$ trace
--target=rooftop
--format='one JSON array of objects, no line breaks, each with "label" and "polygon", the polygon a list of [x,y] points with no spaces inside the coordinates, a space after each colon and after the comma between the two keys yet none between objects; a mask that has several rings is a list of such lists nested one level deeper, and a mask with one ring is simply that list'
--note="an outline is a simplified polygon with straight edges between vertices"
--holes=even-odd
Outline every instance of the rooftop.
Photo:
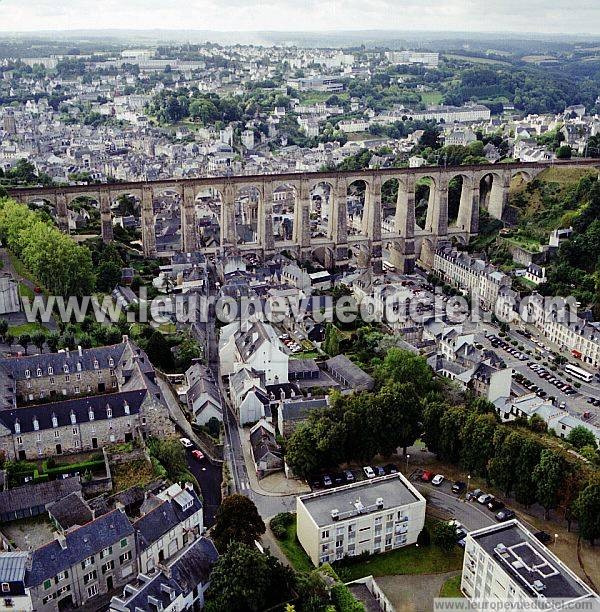
[{"label": "rooftop", "polygon": [[[329,490],[316,492],[298,497],[318,526],[330,525],[333,521],[332,511],[338,510],[338,520],[345,520],[369,513],[377,510],[395,508],[421,501],[425,501],[418,491],[400,474],[392,474],[334,488]],[[379,498],[383,499],[383,507],[378,507],[377,502]]]},{"label": "rooftop", "polygon": [[569,600],[588,597],[599,597],[596,593],[581,580],[518,521],[514,520],[503,524],[484,528],[469,534],[521,587],[531,598],[557,598]]}]

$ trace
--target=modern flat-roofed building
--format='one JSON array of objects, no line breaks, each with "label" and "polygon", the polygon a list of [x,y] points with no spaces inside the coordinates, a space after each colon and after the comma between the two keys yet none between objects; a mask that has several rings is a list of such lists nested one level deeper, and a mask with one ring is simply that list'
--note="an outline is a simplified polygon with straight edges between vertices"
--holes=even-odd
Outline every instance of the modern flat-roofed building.
[{"label": "modern flat-roofed building", "polygon": [[297,497],[297,535],[301,544],[315,565],[333,561],[367,552],[371,554],[387,551],[415,543],[424,525],[426,500],[402,474],[392,474]]},{"label": "modern flat-roofed building", "polygon": [[[547,609],[563,608],[568,609],[568,604],[576,601],[581,603],[590,601],[590,609],[598,609],[600,602],[599,596],[518,521],[514,520],[509,522],[483,528],[469,533],[466,542],[461,585],[462,592],[470,599],[523,601],[536,600],[549,605]],[[555,607],[552,600],[556,600]]]}]

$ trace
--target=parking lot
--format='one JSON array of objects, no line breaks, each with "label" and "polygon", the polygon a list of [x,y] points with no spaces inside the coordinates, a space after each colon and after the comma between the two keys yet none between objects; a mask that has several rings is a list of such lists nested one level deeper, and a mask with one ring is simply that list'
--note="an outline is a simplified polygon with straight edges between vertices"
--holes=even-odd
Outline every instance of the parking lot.
[{"label": "parking lot", "polygon": [[310,478],[308,483],[312,490],[318,490],[331,488],[380,476],[396,473],[400,471],[399,466],[390,462],[384,466],[365,466],[362,468],[355,468],[337,471],[332,471],[314,475]]},{"label": "parking lot", "polygon": [[[587,384],[582,383],[580,388],[575,387],[575,379],[567,374],[561,367],[553,365],[551,355],[544,349],[546,356],[542,356],[541,352],[528,349],[533,354],[529,355],[522,350],[512,345],[510,339],[502,338],[490,331],[486,336],[486,342],[505,360],[506,366],[513,369],[514,374],[513,379],[515,387],[523,394],[528,393],[535,393],[539,397],[551,400],[558,407],[591,423],[600,422],[600,390],[593,386],[597,381]],[[531,346],[536,340],[525,337]]]}]

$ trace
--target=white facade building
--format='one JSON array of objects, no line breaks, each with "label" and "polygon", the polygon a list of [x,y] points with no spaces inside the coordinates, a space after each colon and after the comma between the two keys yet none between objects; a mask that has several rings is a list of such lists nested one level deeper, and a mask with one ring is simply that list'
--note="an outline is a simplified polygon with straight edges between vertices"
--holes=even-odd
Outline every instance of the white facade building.
[{"label": "white facade building", "polygon": [[371,554],[387,551],[415,543],[424,525],[426,500],[402,474],[393,474],[297,497],[297,536],[302,546],[315,565],[333,561],[367,552]]},{"label": "white facade building", "polygon": [[548,609],[569,609],[568,603],[578,602],[582,609],[597,609],[600,604],[599,596],[588,586],[517,520],[483,528],[469,533],[466,540],[461,586],[462,591],[468,599],[489,601],[496,600],[518,602],[536,602]]}]

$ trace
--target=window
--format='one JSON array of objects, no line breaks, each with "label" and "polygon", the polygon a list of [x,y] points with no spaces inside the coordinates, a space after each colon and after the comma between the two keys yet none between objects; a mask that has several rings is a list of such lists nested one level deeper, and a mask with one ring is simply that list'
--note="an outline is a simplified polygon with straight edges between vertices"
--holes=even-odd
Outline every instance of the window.
[{"label": "window", "polygon": [[48,375],[52,376],[54,373],[54,371],[52,366],[49,366],[48,369]]},{"label": "window", "polygon": [[66,578],[68,578],[68,574],[69,575],[67,570],[65,570],[63,571],[58,573],[56,577],[56,581],[58,582],[63,580]]},{"label": "window", "polygon": [[76,394],[80,393],[80,388],[79,386],[75,386],[74,391]]},{"label": "window", "polygon": [[114,365],[114,361],[112,357],[110,357],[108,361],[109,366],[112,368]]},{"label": "window", "polygon": [[10,590],[10,586],[8,583],[4,582],[3,582],[1,586],[2,592],[5,593],[9,592]]},{"label": "window", "polygon": [[41,368],[38,367],[36,372],[37,376],[37,377],[41,377],[42,376],[42,372]]},{"label": "window", "polygon": [[124,553],[119,557],[120,564],[122,564],[131,560],[131,551],[128,551]]},{"label": "window", "polygon": [[63,372],[66,374],[70,373],[69,372],[69,368],[68,364],[64,364],[63,368]]},{"label": "window", "polygon": [[97,595],[98,591],[98,586],[97,584],[93,584],[95,585],[91,585],[87,590],[89,598],[90,597]]},{"label": "window", "polygon": [[52,377],[50,379],[50,384],[53,385],[55,384],[55,379],[56,378]]},{"label": "window", "polygon": [[72,430],[73,435],[77,435],[78,434],[78,430],[75,426]]},{"label": "window", "polygon": [[81,372],[82,368],[81,364],[79,361],[76,366],[77,371],[80,372]]},{"label": "window", "polygon": [[26,369],[25,372],[25,378],[30,378],[31,374],[29,369]]},{"label": "window", "polygon": [[21,436],[17,436],[16,440],[17,444],[21,445],[23,444],[23,440]]},{"label": "window", "polygon": [[82,569],[84,569],[88,567],[94,563],[94,558],[95,557],[91,556],[87,558],[81,563]]},{"label": "window", "polygon": [[66,383],[70,382],[70,377],[71,376],[67,375],[65,377],[65,382],[68,382]]},{"label": "window", "polygon": [[44,581],[44,589],[49,589],[52,585],[52,581],[48,579]]},{"label": "window", "polygon": [[47,596],[46,596],[42,599],[42,603],[45,605],[46,604],[54,598],[54,596],[55,595],[51,594]]},{"label": "window", "polygon": [[110,554],[112,554],[112,546],[109,546],[101,551],[100,556],[101,559],[104,558]]},{"label": "window", "polygon": [[107,418],[112,418],[112,409],[109,407],[107,407]]},{"label": "window", "polygon": [[87,584],[92,581],[97,579],[97,574],[96,570],[93,570],[93,571],[85,575],[84,576],[84,584]]},{"label": "window", "polygon": [[81,381],[81,374],[79,373],[76,374],[76,379],[77,381]]},{"label": "window", "polygon": [[323,530],[321,535],[322,539],[330,538],[329,537],[329,530]]},{"label": "window", "polygon": [[127,546],[128,542],[127,538],[122,538],[120,542],[120,546],[121,548],[125,548]]},{"label": "window", "polygon": [[114,561],[112,560],[106,563],[107,564],[102,565],[102,573],[105,574],[108,572],[113,570],[114,568]]},{"label": "window", "polygon": [[89,419],[90,421],[94,421],[94,414],[93,410],[90,410],[89,413]]},{"label": "window", "polygon": [[[70,418],[71,424],[75,425],[77,421],[77,420],[76,416],[74,412],[71,412],[70,414]],[[75,429],[73,433],[76,433],[76,431]]]},{"label": "window", "polygon": [[98,369],[99,367],[99,363],[97,359],[94,359],[93,365],[94,363],[94,369]]},{"label": "window", "polygon": [[54,433],[54,437],[57,438],[61,437],[60,436],[60,431],[58,430],[57,429]]},{"label": "window", "polygon": [[14,426],[15,434],[19,434],[21,433],[20,428],[20,423],[18,419],[16,419]]}]

